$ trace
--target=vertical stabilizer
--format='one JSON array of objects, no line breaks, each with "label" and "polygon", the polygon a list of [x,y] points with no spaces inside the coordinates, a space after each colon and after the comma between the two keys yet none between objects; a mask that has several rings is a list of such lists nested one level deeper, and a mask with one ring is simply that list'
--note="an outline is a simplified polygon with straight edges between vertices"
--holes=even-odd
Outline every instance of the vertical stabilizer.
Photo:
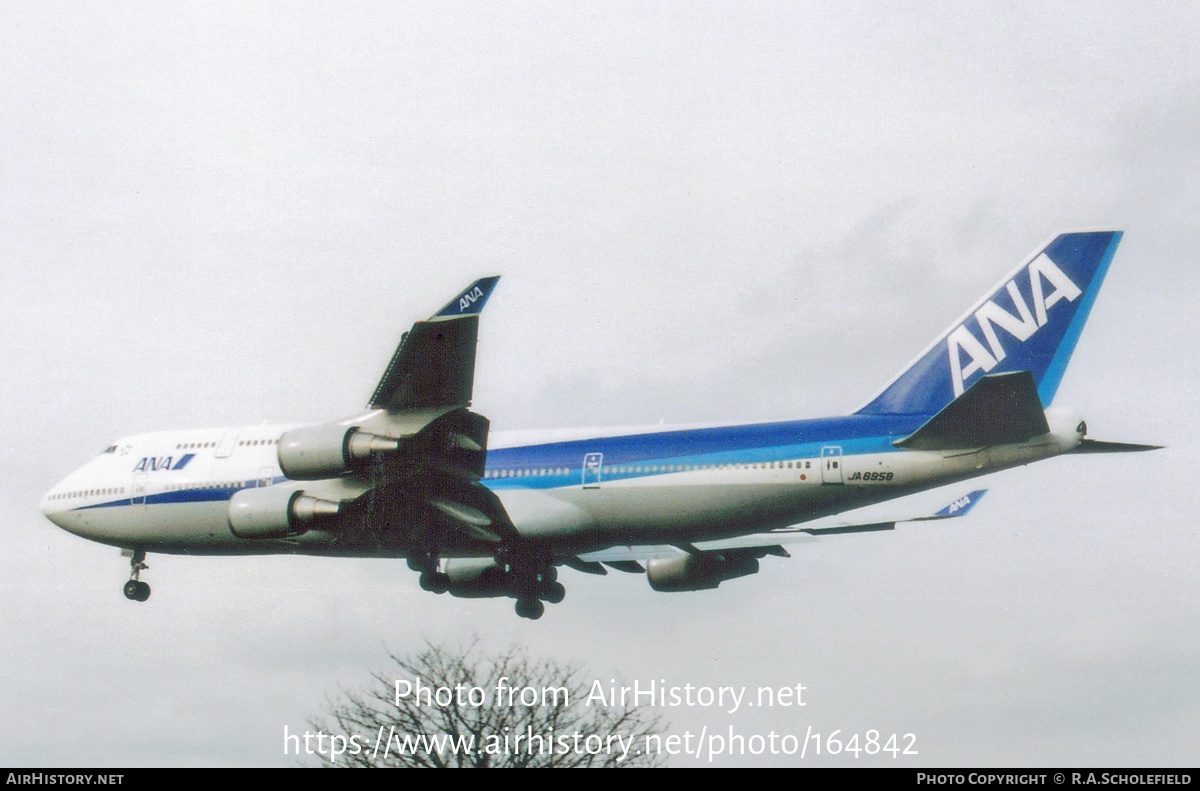
[{"label": "vertical stabilizer", "polygon": [[910,365],[886,385],[858,414],[936,414],[984,375],[1030,371],[1043,407],[1050,405],[1123,233],[1119,231],[1062,233],[1018,267],[948,329]]}]

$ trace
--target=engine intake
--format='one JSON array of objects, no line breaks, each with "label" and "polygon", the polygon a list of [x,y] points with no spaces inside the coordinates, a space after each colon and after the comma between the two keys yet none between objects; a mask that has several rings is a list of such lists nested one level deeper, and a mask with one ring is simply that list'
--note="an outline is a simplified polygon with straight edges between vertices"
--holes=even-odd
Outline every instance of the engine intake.
[{"label": "engine intake", "polygon": [[284,433],[279,440],[278,456],[281,469],[286,476],[294,480],[315,480],[339,476],[363,466],[373,453],[396,452],[401,446],[400,440],[363,431],[357,427],[338,424],[323,424],[293,429]]},{"label": "engine intake", "polygon": [[316,523],[336,517],[341,511],[341,503],[307,495],[301,490],[290,490],[279,487],[267,487],[242,490],[234,494],[229,503],[228,520],[232,532],[237,538],[254,540],[286,538],[301,535],[314,527]]},{"label": "engine intake", "polygon": [[464,598],[486,598],[508,596],[512,592],[509,577],[493,559],[455,558],[446,561],[444,570],[449,580],[448,592],[454,596]]},{"label": "engine intake", "polygon": [[689,554],[677,558],[648,560],[646,564],[647,577],[652,589],[662,592],[677,592],[715,589],[724,581],[756,573],[760,570],[758,558],[751,554],[717,553]]}]

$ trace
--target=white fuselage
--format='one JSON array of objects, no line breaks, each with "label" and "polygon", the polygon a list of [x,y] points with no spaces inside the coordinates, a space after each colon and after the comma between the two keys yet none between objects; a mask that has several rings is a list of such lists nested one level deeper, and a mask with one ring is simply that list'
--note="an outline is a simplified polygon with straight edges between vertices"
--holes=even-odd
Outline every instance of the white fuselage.
[{"label": "white fuselage", "polygon": [[[772,530],[925,489],[1072,451],[1082,437],[1075,412],[1053,409],[1047,412],[1052,432],[1020,444],[960,451],[903,451],[891,446],[889,436],[840,441],[828,438],[766,446],[734,441],[726,448],[707,447],[703,454],[619,461],[612,443],[636,437],[648,448],[660,437],[686,438],[687,432],[659,429],[653,432],[561,432],[541,442],[525,437],[494,434],[483,483],[496,493],[519,533],[560,555],[630,544],[691,542]],[[280,470],[276,441],[291,426],[263,425],[239,429],[204,429],[143,434],[122,439],[54,486],[41,501],[42,510],[54,523],[77,535],[107,544],[153,552],[201,554],[293,553],[395,556],[403,550],[376,542],[367,548],[320,529],[287,539],[241,539],[230,530],[229,500],[239,490],[269,486],[299,489],[332,499],[350,500],[370,488],[352,476],[324,481],[291,481]],[[445,550],[448,555],[487,554],[480,546],[468,541]],[[786,426],[802,437],[808,429],[802,422]],[[562,461],[564,448],[577,449],[575,461]]]}]

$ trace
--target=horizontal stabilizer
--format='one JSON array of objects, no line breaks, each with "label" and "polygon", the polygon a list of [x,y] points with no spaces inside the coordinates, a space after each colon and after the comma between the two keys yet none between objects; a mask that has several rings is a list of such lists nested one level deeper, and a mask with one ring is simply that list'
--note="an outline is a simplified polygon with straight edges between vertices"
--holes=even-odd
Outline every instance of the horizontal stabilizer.
[{"label": "horizontal stabilizer", "polygon": [[1139,452],[1160,449],[1165,446],[1142,444],[1113,442],[1084,439],[1070,452],[1075,453],[1103,453],[1126,452]]},{"label": "horizontal stabilizer", "polygon": [[945,407],[913,434],[892,444],[908,450],[955,450],[1017,443],[1050,432],[1032,374],[1026,371],[984,376],[964,393]]}]

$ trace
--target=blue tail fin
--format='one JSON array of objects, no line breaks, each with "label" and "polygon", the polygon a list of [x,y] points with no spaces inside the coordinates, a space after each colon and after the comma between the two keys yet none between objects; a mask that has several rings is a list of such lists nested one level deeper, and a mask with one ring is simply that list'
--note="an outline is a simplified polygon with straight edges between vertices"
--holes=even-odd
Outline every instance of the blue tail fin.
[{"label": "blue tail fin", "polygon": [[1122,235],[1119,231],[1062,233],[1016,269],[947,330],[908,367],[856,414],[935,414],[960,395],[983,374],[1030,371],[1043,407],[1050,405]]}]

